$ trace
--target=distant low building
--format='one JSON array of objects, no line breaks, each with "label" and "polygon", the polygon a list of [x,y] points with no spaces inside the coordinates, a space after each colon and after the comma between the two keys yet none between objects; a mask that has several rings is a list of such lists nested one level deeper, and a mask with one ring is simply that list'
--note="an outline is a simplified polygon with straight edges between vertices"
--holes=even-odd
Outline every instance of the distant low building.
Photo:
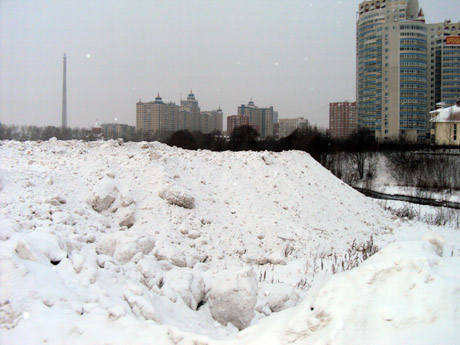
[{"label": "distant low building", "polygon": [[460,146],[460,98],[455,106],[450,107],[437,109],[430,112],[431,117],[430,121],[432,125],[431,130],[431,136],[433,140],[435,145],[445,145]]},{"label": "distant low building", "polygon": [[105,123],[101,125],[103,136],[107,139],[115,139],[119,138],[130,139],[134,137],[135,133],[135,126],[131,126],[126,124],[116,123]]},{"label": "distant low building", "polygon": [[300,118],[283,119],[279,119],[279,137],[280,139],[288,136],[297,129],[307,129],[308,127],[308,120],[300,117]]},{"label": "distant low building", "polygon": [[96,121],[94,125],[92,126],[90,131],[87,132],[87,139],[92,141],[94,140],[98,140],[103,139],[103,136],[102,129],[98,122]]}]

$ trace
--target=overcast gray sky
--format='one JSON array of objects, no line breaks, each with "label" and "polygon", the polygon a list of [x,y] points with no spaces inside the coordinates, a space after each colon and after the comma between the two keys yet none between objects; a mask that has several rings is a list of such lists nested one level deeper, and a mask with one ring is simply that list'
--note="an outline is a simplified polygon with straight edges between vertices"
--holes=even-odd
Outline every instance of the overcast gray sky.
[{"label": "overcast gray sky", "polygon": [[[248,102],[251,96],[258,107],[272,105],[282,118],[305,117],[323,127],[328,127],[328,103],[336,101],[355,100],[355,36],[356,16],[359,0],[79,0],[0,0],[0,122],[8,124],[61,125],[62,55],[67,52],[68,125],[72,127],[92,125],[97,119],[100,123],[117,121],[135,125],[135,105],[138,100],[151,101],[159,91],[164,101],[179,102],[192,88],[202,110],[222,108],[225,116],[236,114],[239,104]],[[440,22],[445,19],[460,20],[460,0],[419,0],[428,22]]]}]

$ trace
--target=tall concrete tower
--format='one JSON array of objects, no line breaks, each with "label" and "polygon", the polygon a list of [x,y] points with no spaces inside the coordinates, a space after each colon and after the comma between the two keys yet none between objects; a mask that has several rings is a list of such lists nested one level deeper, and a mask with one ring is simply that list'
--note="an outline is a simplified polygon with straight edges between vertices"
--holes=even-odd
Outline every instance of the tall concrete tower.
[{"label": "tall concrete tower", "polygon": [[63,84],[62,103],[62,128],[66,128],[67,126],[67,106],[66,87],[66,54],[64,54],[63,61]]}]

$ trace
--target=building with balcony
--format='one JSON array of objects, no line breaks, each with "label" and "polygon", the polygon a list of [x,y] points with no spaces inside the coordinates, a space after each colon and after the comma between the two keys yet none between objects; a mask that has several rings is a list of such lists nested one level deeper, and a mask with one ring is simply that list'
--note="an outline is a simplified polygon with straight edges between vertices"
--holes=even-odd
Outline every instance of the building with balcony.
[{"label": "building with balcony", "polygon": [[356,87],[358,127],[366,129],[370,135],[381,141],[403,138],[407,140],[423,142],[429,137],[429,111],[437,101],[445,99],[451,102],[455,100],[460,81],[456,76],[459,71],[457,63],[457,53],[460,43],[456,38],[458,34],[458,24],[447,22],[439,24],[426,24],[423,11],[419,7],[418,0],[374,0],[362,2],[359,6],[357,25],[356,52],[357,56]]},{"label": "building with balcony", "polygon": [[284,119],[279,119],[278,125],[279,129],[279,138],[287,137],[288,136],[293,132],[298,129],[300,130],[303,129],[307,129],[309,124],[307,119],[301,118],[286,118]]}]

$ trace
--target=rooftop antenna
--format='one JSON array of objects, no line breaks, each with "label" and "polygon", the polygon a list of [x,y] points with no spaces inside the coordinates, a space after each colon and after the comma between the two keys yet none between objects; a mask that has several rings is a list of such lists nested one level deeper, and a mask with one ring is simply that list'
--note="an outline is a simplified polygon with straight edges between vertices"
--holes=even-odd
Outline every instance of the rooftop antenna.
[{"label": "rooftop antenna", "polygon": [[67,106],[66,87],[66,60],[67,58],[65,53],[64,52],[63,61],[63,82],[62,101],[62,128],[67,128]]}]

